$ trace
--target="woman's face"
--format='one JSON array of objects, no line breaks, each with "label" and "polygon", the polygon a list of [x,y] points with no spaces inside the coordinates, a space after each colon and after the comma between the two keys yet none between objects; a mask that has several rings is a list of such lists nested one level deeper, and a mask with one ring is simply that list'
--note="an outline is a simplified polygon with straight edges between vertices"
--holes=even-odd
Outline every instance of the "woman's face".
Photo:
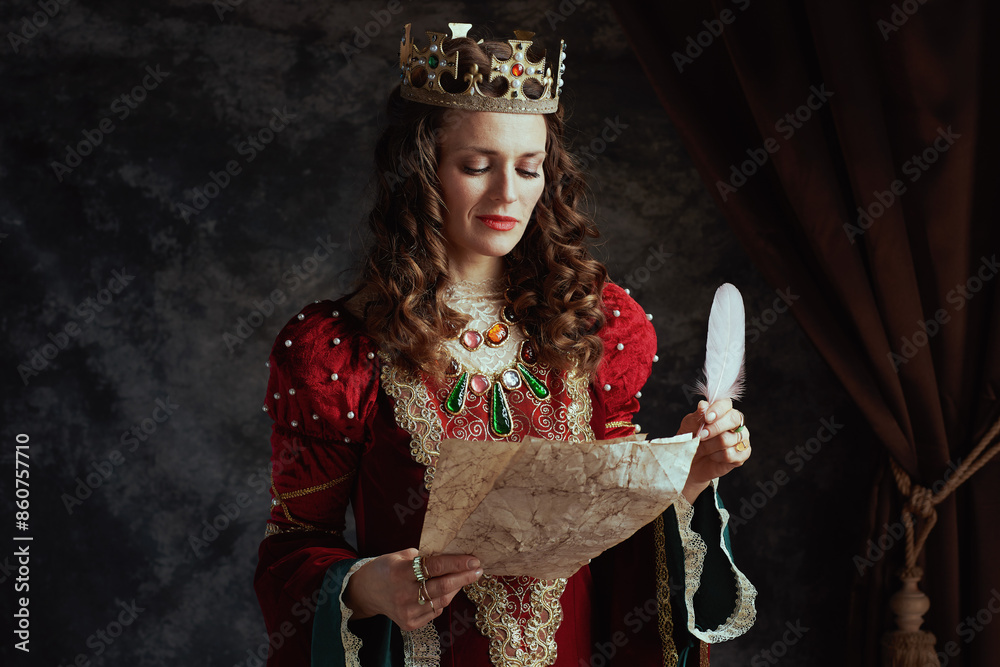
[{"label": "woman's face", "polygon": [[510,252],[523,236],[527,223],[544,188],[543,162],[545,157],[546,125],[542,115],[452,110],[446,113],[440,147],[438,175],[446,208],[443,233],[449,245],[449,259],[457,274],[483,273],[473,267],[493,266],[494,261],[488,258],[499,258]]}]

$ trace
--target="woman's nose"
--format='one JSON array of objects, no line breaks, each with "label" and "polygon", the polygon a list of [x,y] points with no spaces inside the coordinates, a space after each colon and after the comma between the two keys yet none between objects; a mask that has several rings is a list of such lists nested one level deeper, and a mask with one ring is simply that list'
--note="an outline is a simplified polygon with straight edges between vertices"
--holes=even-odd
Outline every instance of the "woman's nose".
[{"label": "woman's nose", "polygon": [[495,172],[496,176],[492,188],[492,199],[506,203],[511,203],[517,200],[515,175],[511,172],[505,170]]}]

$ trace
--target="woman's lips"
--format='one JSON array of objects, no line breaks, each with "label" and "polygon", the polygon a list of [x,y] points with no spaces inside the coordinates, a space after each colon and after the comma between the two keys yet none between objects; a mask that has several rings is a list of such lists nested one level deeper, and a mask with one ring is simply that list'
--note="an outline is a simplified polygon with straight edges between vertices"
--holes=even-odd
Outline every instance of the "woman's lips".
[{"label": "woman's lips", "polygon": [[501,216],[487,215],[485,216],[477,216],[486,226],[499,231],[511,231],[516,225],[518,219],[508,216]]}]

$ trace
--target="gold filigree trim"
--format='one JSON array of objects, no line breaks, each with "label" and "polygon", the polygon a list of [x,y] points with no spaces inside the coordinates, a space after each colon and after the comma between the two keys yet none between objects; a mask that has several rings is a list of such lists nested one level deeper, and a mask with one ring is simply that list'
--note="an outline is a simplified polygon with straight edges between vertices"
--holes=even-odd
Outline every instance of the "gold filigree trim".
[{"label": "gold filigree trim", "polygon": [[655,557],[656,565],[656,594],[658,614],[658,624],[663,653],[663,667],[676,667],[679,658],[673,636],[674,629],[670,599],[669,573],[666,562],[664,527],[664,520],[662,514],[656,517],[653,528],[654,532]]},{"label": "gold filigree trim", "polygon": [[570,401],[567,407],[568,421],[572,436],[571,442],[582,442],[596,440],[590,424],[592,417],[592,407],[588,390],[589,381],[586,377],[578,373],[574,368],[566,373],[564,381],[566,391]]},{"label": "gold filigree trim", "polygon": [[709,644],[703,641],[699,640],[699,647],[700,651],[699,656],[699,667],[710,667],[709,652]]},{"label": "gold filigree trim", "polygon": [[630,422],[626,421],[613,421],[605,424],[605,429],[615,428],[630,427],[634,428],[636,425]]},{"label": "gold filigree trim", "polygon": [[386,353],[378,352],[383,362],[381,370],[381,385],[394,400],[395,419],[398,425],[411,434],[410,455],[419,463],[426,466],[424,481],[427,490],[431,488],[435,471],[436,458],[439,454],[438,447],[443,437],[443,427],[439,416],[423,383],[393,364]]},{"label": "gold filigree trim", "polygon": [[528,577],[498,577],[483,575],[479,580],[464,587],[465,593],[477,607],[476,624],[481,633],[490,640],[490,660],[495,667],[546,667],[556,662],[557,654],[555,635],[564,615],[559,600],[566,587],[567,579],[539,580]]}]

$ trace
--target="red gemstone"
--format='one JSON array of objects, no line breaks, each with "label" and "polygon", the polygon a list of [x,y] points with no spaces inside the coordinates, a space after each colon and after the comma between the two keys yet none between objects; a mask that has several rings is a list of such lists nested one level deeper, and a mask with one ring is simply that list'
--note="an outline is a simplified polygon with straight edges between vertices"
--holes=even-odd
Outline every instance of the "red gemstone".
[{"label": "red gemstone", "polygon": [[517,62],[511,69],[512,74],[515,76],[521,76],[524,70],[524,66]]},{"label": "red gemstone", "polygon": [[473,393],[478,395],[482,395],[489,389],[490,383],[488,379],[483,375],[477,374],[472,376],[470,383],[470,388]]},{"label": "red gemstone", "polygon": [[470,350],[475,350],[481,345],[483,340],[482,336],[478,331],[472,330],[467,330],[462,335],[460,340],[463,346]]},{"label": "red gemstone", "polygon": [[526,363],[531,364],[535,362],[536,358],[535,352],[531,344],[531,342],[526,340],[522,342],[520,353],[521,359]]}]

